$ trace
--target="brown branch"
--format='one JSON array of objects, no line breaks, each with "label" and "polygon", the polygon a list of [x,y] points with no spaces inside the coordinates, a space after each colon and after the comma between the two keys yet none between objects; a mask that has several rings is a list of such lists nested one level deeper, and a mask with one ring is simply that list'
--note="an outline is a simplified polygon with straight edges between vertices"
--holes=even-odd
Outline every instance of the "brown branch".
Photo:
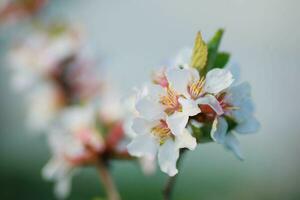
[{"label": "brown branch", "polygon": [[121,200],[119,193],[115,184],[112,178],[108,168],[106,164],[102,161],[99,161],[97,166],[100,178],[105,188],[107,194],[107,198],[110,200]]}]

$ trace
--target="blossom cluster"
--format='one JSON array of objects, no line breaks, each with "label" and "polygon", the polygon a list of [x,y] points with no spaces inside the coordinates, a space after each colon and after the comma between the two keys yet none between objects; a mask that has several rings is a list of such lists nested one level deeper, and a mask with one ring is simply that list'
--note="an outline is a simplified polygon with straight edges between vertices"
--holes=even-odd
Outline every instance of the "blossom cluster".
[{"label": "blossom cluster", "polygon": [[159,165],[162,171],[173,177],[178,171],[176,163],[180,155],[180,149],[185,149],[194,150],[199,142],[215,141],[233,152],[239,159],[243,159],[235,133],[243,134],[257,131],[259,124],[253,115],[254,108],[250,96],[250,87],[248,83],[234,84],[234,78],[230,70],[225,67],[230,55],[226,53],[221,53],[217,52],[223,31],[221,29],[210,42],[206,45],[199,32],[196,39],[194,50],[186,50],[175,59],[175,61],[171,67],[166,67],[156,72],[152,78],[152,82],[139,92],[135,103],[135,107],[138,114],[133,118],[132,127],[137,135],[128,146],[129,153],[138,157],[142,156],[153,157],[157,155]]},{"label": "blossom cluster", "polygon": [[121,106],[119,93],[105,77],[101,69],[97,67],[97,63],[93,61],[86,51],[83,31],[78,27],[57,23],[44,27],[39,27],[30,36],[13,47],[9,55],[10,67],[12,74],[12,85],[15,90],[23,94],[28,102],[28,125],[37,132],[45,132],[53,156],[42,171],[43,178],[57,182],[55,188],[56,195],[61,198],[67,197],[70,192],[72,176],[82,167],[88,165],[108,164],[111,159],[132,159],[128,153],[126,147],[129,136],[124,133],[122,121],[124,110]]},{"label": "blossom cluster", "polygon": [[[154,72],[148,83],[136,90],[135,94],[126,99],[121,99],[121,95],[107,79],[103,72],[87,52],[87,46],[83,29],[77,26],[59,23],[55,23],[45,26],[35,26],[34,31],[28,36],[14,45],[9,54],[9,65],[12,76],[12,86],[15,90],[24,95],[28,105],[28,123],[31,129],[37,132],[43,132],[48,141],[52,156],[50,160],[42,170],[42,174],[45,179],[55,182],[55,194],[60,198],[65,198],[70,194],[72,177],[84,166],[91,165],[100,169],[100,175],[107,168],[110,161],[115,159],[122,160],[138,160],[146,174],[152,173],[155,169],[157,159],[160,170],[172,177],[178,173],[177,161],[187,150],[195,150],[197,146],[209,142],[216,142],[234,153],[237,158],[243,160],[243,156],[236,135],[256,132],[259,127],[259,123],[254,116],[254,107],[251,98],[250,84],[244,82],[240,83],[234,70],[228,62],[230,58],[229,53],[218,51],[224,30],[219,30],[210,41],[206,43],[199,32],[196,38],[194,48],[181,51],[168,65]],[[32,14],[48,1],[42,0],[29,0],[19,4],[14,1],[6,1],[0,5],[0,17],[13,13]],[[109,199],[116,200],[121,199],[114,193],[111,197],[108,191]],[[13,12],[7,12],[14,8]],[[108,179],[106,173],[104,179]],[[107,190],[113,191],[111,187]]]}]

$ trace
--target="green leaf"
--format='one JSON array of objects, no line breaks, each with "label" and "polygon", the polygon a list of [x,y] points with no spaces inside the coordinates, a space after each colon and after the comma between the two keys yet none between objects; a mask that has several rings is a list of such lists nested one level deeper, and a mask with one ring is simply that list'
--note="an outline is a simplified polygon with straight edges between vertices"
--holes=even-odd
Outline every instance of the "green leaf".
[{"label": "green leaf", "polygon": [[224,68],[225,66],[228,62],[230,58],[230,54],[226,52],[220,52],[219,54],[218,52],[214,65],[213,64],[214,68]]},{"label": "green leaf", "polygon": [[232,117],[228,116],[224,115],[226,116],[224,116],[226,121],[228,125],[228,132],[229,132],[234,129],[235,129],[238,124]]},{"label": "green leaf", "polygon": [[205,66],[207,61],[207,57],[208,51],[207,46],[203,40],[200,32],[198,32],[196,37],[194,46],[193,53],[192,57],[191,64],[192,67],[198,69],[200,72]]},{"label": "green leaf", "polygon": [[214,65],[215,63],[217,58],[219,46],[220,46],[221,41],[224,31],[223,29],[219,29],[215,34],[213,38],[209,41],[208,46],[208,58],[207,63],[205,67],[205,73],[206,73],[210,70],[216,67]]},{"label": "green leaf", "polygon": [[210,135],[211,128],[212,124],[207,124],[207,123],[201,127],[197,127],[193,125],[191,125],[192,133],[193,131],[193,135],[196,139],[198,144],[199,143],[205,143],[212,142],[213,140]]}]

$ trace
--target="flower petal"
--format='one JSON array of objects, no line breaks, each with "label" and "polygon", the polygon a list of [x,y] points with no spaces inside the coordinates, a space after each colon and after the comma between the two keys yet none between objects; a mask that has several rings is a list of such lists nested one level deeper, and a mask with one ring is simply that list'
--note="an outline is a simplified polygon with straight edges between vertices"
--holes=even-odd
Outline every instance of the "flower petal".
[{"label": "flower petal", "polygon": [[260,128],[260,124],[254,116],[250,115],[251,116],[248,116],[246,120],[238,124],[236,128],[235,129],[236,132],[243,134],[252,133],[256,132]]},{"label": "flower petal", "polygon": [[188,95],[187,89],[190,78],[190,71],[187,69],[174,68],[167,70],[166,75],[167,78],[170,86],[175,89],[176,92],[180,94],[187,95]]},{"label": "flower petal", "polygon": [[64,199],[69,196],[71,189],[71,178],[73,177],[69,176],[64,176],[66,177],[61,177],[55,184],[54,192],[57,197],[57,198],[62,199]]},{"label": "flower petal", "polygon": [[187,129],[183,129],[185,130],[181,133],[182,134],[176,135],[175,140],[176,146],[179,148],[187,148],[191,150],[194,150],[195,149],[197,145],[196,138],[193,137]]},{"label": "flower petal", "polygon": [[164,113],[163,108],[159,103],[154,101],[149,98],[145,97],[144,97],[137,101],[136,105],[136,109],[140,114],[141,116],[145,117],[145,118],[150,120],[154,119],[158,119],[163,116],[161,115]]},{"label": "flower petal", "polygon": [[179,51],[179,52],[176,56],[174,60],[174,63],[172,63],[173,66],[178,67],[188,68],[190,67],[189,64],[191,60],[192,50],[191,48],[186,47]]},{"label": "flower petal", "polygon": [[241,160],[244,160],[244,156],[243,156],[239,146],[239,142],[238,141],[234,135],[234,134],[230,132],[226,135],[225,140],[224,146],[235,154],[236,157]]},{"label": "flower petal", "polygon": [[228,126],[228,125],[225,119],[221,117],[219,117],[214,120],[211,131],[211,138],[215,141],[221,144],[224,144],[226,135],[227,134]]},{"label": "flower petal", "polygon": [[217,114],[218,115],[222,115],[224,112],[219,102],[216,98],[215,96],[208,94],[196,100],[197,104],[203,104],[201,105],[205,104],[210,106]]},{"label": "flower petal", "polygon": [[216,68],[208,72],[206,76],[206,80],[204,88],[205,91],[209,93],[216,94],[227,88],[232,84],[233,80],[232,75],[230,71],[226,69],[220,69]]},{"label": "flower petal", "polygon": [[153,137],[149,134],[141,134],[134,138],[132,142],[127,146],[128,151],[131,155],[139,157],[143,156],[152,157],[156,155],[158,144],[154,137]]},{"label": "flower petal", "polygon": [[170,139],[169,138],[159,149],[158,156],[158,160],[161,170],[166,173],[170,176],[173,176],[177,174],[178,172],[176,165],[177,160],[179,157],[179,149],[176,147],[174,142]]},{"label": "flower petal", "polygon": [[144,173],[144,174],[149,175],[153,174],[156,170],[156,157],[148,157],[144,156],[139,159],[139,162],[141,166]]},{"label": "flower petal", "polygon": [[178,100],[182,107],[182,112],[189,116],[193,116],[198,114],[199,112],[200,114],[200,109],[196,101],[189,99],[187,99],[180,97]]},{"label": "flower petal", "polygon": [[151,128],[153,124],[154,123],[152,123],[145,119],[137,117],[138,118],[134,118],[133,121],[132,126],[132,130],[137,134],[143,134],[150,133]]},{"label": "flower petal", "polygon": [[178,135],[182,133],[186,126],[188,121],[189,116],[179,112],[175,112],[175,113],[171,115],[166,117],[166,121],[168,125],[168,126],[171,131],[173,135]]}]

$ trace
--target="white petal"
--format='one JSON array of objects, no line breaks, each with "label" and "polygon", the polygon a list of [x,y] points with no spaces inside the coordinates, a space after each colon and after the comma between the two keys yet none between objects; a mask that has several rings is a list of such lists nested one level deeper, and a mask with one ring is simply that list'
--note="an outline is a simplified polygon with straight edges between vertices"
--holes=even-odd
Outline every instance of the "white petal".
[{"label": "white petal", "polygon": [[174,63],[171,63],[176,67],[181,67],[188,68],[189,66],[190,60],[191,62],[192,49],[190,48],[183,48],[183,49],[179,51],[179,52],[176,56],[174,60]]},{"label": "white petal", "polygon": [[224,146],[228,149],[232,151],[238,159],[243,160],[244,158],[240,149],[238,140],[236,138],[233,134],[233,133],[230,132],[226,135],[225,140]]},{"label": "white petal", "polygon": [[52,159],[43,167],[42,171],[42,175],[45,180],[50,180],[55,179],[57,172],[58,171],[60,167],[60,163],[59,160],[56,159]]},{"label": "white petal", "polygon": [[171,87],[175,89],[175,91],[179,93],[184,95],[188,95],[187,90],[188,85],[190,78],[190,71],[187,69],[172,68],[172,69],[167,70],[166,75],[168,81]]},{"label": "white petal", "polygon": [[54,190],[56,196],[60,199],[64,199],[69,196],[71,189],[71,176],[65,176],[67,177],[62,177],[56,182]]},{"label": "white petal", "polygon": [[166,117],[166,121],[170,130],[171,130],[172,134],[177,135],[181,134],[185,128],[187,124],[189,116],[185,115],[184,113],[176,112],[175,113],[171,115]]},{"label": "white petal", "polygon": [[189,116],[193,116],[199,113],[200,113],[200,109],[196,101],[189,99],[187,99],[180,97],[178,100],[182,107],[182,112]]},{"label": "white petal", "polygon": [[231,72],[235,80],[235,81],[239,82],[240,78],[241,70],[239,64],[235,62],[230,62],[228,65],[227,69]]},{"label": "white petal", "polygon": [[159,85],[155,84],[150,84],[147,86],[148,94],[149,96],[154,99],[158,98],[162,95],[166,95],[164,94],[166,93],[164,88]]},{"label": "white petal", "polygon": [[195,149],[197,145],[196,138],[193,137],[187,129],[183,129],[185,130],[180,134],[175,137],[175,141],[177,148],[187,148],[191,150],[194,150]]},{"label": "white petal", "polygon": [[215,96],[208,94],[196,100],[197,104],[203,104],[201,105],[205,104],[210,106],[217,114],[218,115],[222,115],[224,112],[220,104],[216,98]]},{"label": "white petal", "polygon": [[168,140],[159,148],[158,157],[159,164],[162,171],[166,173],[170,176],[173,176],[177,174],[178,172],[176,165],[177,160],[179,157],[179,149],[176,147],[174,142],[170,139],[171,140]]},{"label": "white petal", "polygon": [[143,171],[146,175],[150,175],[154,173],[156,170],[156,157],[141,157],[139,160],[139,162],[141,166]]},{"label": "white petal", "polygon": [[216,94],[227,88],[232,84],[233,80],[232,75],[230,71],[225,69],[214,69],[210,71],[209,71],[206,76],[206,80],[204,88],[205,91],[209,93]]},{"label": "white petal", "polygon": [[211,138],[215,141],[221,144],[224,144],[226,135],[227,134],[228,126],[228,125],[225,119],[221,117],[219,117],[214,120],[211,131]]},{"label": "white petal", "polygon": [[143,135],[139,135],[133,139],[133,140],[127,147],[129,153],[134,156],[140,157],[144,156],[151,157],[155,156],[157,151],[158,145],[158,144],[154,137],[153,137],[149,134],[141,134]]},{"label": "white petal", "polygon": [[137,101],[136,105],[136,109],[139,113],[139,114],[147,119],[152,120],[152,119],[156,119],[160,118],[163,114],[164,113],[163,108],[158,102],[158,101],[156,102],[146,97],[144,97]]},{"label": "white petal", "polygon": [[149,121],[142,118],[134,118],[133,121],[132,126],[132,130],[137,134],[143,134],[150,133],[151,127],[153,127],[153,123],[149,122]]},{"label": "white petal", "polygon": [[256,132],[260,128],[260,124],[254,116],[250,115],[246,120],[238,124],[236,128],[234,129],[239,133],[244,134],[248,133],[252,133]]},{"label": "white petal", "polygon": [[240,102],[244,99],[250,98],[251,94],[251,87],[249,83],[248,82],[244,82],[242,83],[230,88],[230,94],[231,92],[230,98],[231,96],[232,100],[238,100],[236,101]]}]

